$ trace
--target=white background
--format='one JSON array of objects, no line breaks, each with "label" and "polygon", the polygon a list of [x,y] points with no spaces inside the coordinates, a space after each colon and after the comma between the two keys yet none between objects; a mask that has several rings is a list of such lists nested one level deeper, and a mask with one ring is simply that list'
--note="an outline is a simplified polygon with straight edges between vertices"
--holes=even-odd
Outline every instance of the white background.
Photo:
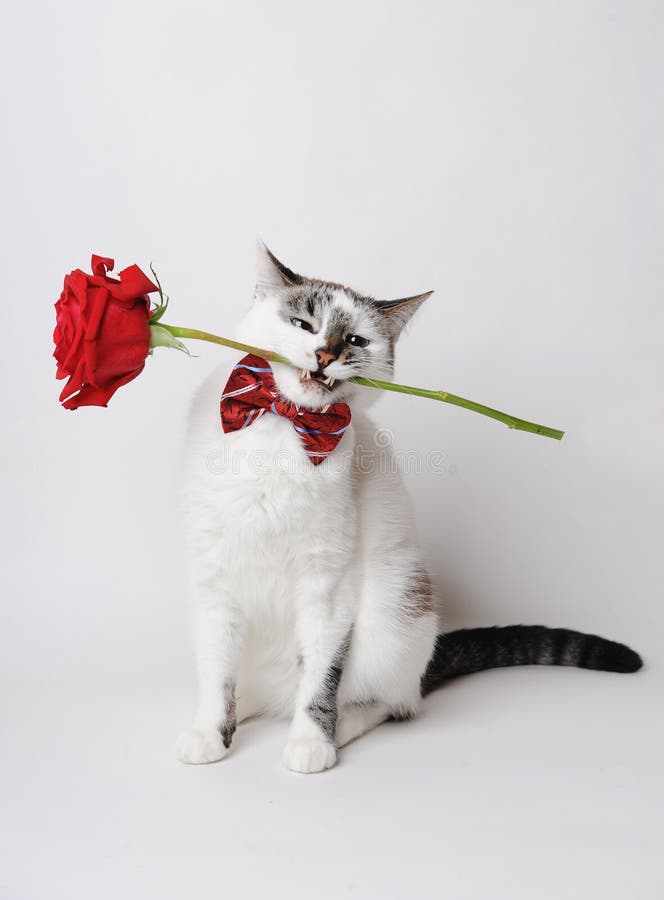
[{"label": "white background", "polygon": [[[3,3],[2,270],[2,551],[3,785],[0,896],[4,899],[303,896],[502,898],[661,898],[662,775],[662,380],[664,9],[659,2],[259,2],[14,2]],[[193,672],[178,496],[183,420],[195,385],[226,351],[200,344],[197,360],[159,350],[139,379],[118,393],[108,409],[59,409],[51,342],[53,308],[66,270],[88,267],[91,251],[115,257],[119,267],[154,262],[173,300],[167,321],[229,334],[251,299],[256,232],[290,267],[387,298],[436,289],[399,349],[397,380],[448,390],[567,431],[563,443],[517,432],[463,410],[399,396],[383,397],[375,411],[403,450],[444,453],[443,471],[408,476],[435,582],[446,598],[450,626],[535,621],[595,631],[632,644],[647,660],[643,673],[630,677],[570,670],[494,671],[456,682],[431,698],[417,723],[385,726],[347,750],[338,768],[320,777],[295,776],[280,768],[283,723],[252,723],[241,729],[227,761],[193,770],[175,763],[172,742],[193,709]]]}]

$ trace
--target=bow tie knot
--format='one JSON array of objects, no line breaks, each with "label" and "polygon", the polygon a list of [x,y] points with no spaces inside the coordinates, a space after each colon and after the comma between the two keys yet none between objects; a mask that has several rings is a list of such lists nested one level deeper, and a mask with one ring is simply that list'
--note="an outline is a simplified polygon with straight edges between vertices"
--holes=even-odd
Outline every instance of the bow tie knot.
[{"label": "bow tie knot", "polygon": [[350,408],[344,403],[329,404],[316,411],[301,409],[295,404],[279,396],[271,367],[266,360],[250,354],[242,358],[232,371],[221,397],[220,408],[222,427],[225,433],[236,431],[251,425],[267,412],[282,416],[291,421],[312,463],[317,466],[333,451],[350,424],[351,416]]}]

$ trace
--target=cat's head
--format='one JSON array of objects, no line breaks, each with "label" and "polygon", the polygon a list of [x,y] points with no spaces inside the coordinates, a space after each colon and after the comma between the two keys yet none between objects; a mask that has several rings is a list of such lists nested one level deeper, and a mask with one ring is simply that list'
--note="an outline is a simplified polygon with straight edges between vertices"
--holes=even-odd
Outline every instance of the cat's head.
[{"label": "cat's head", "polygon": [[396,300],[375,300],[340,284],[299,275],[283,264],[259,240],[255,301],[240,328],[240,340],[275,351],[292,361],[296,368],[276,363],[272,366],[277,387],[285,398],[302,407],[316,409],[326,404],[347,400],[360,388],[349,381],[354,375],[390,381],[393,373],[394,346],[404,326],[431,292]]}]

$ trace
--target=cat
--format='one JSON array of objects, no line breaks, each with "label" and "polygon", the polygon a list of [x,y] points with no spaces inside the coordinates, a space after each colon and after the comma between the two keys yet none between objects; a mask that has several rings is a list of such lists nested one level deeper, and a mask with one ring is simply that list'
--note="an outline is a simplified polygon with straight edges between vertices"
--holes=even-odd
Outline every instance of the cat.
[{"label": "cat", "polygon": [[[388,447],[380,448],[381,465],[366,464],[366,450],[375,446],[376,428],[367,411],[380,392],[350,381],[354,375],[389,380],[393,373],[395,345],[405,326],[432,292],[391,301],[377,301],[340,284],[302,276],[283,265],[259,240],[255,300],[240,325],[238,340],[275,351],[294,363],[241,362],[233,367],[234,375],[269,379],[290,417],[275,408],[248,412],[246,427],[222,428],[219,404],[229,368],[214,371],[196,395],[189,418],[186,529],[196,607],[195,637],[200,698],[192,727],[179,734],[176,751],[182,763],[199,764],[220,761],[228,752],[238,722],[263,713],[291,719],[283,760],[289,769],[308,774],[333,767],[340,748],[389,718],[408,719],[418,714],[424,696],[448,678],[493,667],[532,664],[565,665],[622,672],[638,671],[642,659],[627,646],[572,630],[530,626],[470,629],[441,634],[437,601],[416,539],[408,497]],[[351,417],[334,448],[314,457],[293,417],[347,409]],[[227,392],[232,401],[254,390],[246,385]]]}]

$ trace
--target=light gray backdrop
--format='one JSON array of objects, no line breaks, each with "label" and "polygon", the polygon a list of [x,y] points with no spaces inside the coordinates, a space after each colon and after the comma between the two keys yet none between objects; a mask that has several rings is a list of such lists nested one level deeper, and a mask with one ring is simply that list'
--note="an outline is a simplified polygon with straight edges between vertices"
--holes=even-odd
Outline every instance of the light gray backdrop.
[{"label": "light gray backdrop", "polygon": [[[403,396],[382,397],[376,414],[402,450],[437,454],[437,469],[408,476],[436,584],[447,597],[450,624],[539,622],[600,632],[636,645],[655,670],[661,657],[662,453],[663,209],[662,134],[664,14],[659,2],[219,2],[67,2],[5,3],[0,56],[3,72],[2,337],[2,657],[9,697],[32,683],[38,693],[61,683],[56,708],[84,685],[147,691],[169,710],[153,756],[170,772],[172,736],[188,715],[193,686],[185,566],[178,511],[183,420],[195,385],[227,351],[193,344],[197,359],[159,350],[139,379],[118,393],[108,408],[66,412],[58,407],[51,340],[53,309],[66,270],[88,267],[91,251],[115,257],[119,266],[154,262],[173,301],[168,321],[229,334],[252,297],[255,233],[291,267],[387,298],[436,289],[399,347],[397,380],[448,390],[567,431],[562,443],[513,431],[463,410]],[[651,753],[659,718],[645,709],[637,739]],[[640,682],[618,681],[627,709],[654,675],[645,672]],[[7,897],[37,897],[38,892],[17,869]],[[282,731],[251,764],[275,768]],[[33,696],[20,713],[41,734],[41,702]],[[72,861],[67,897],[91,889]],[[63,759],[88,713],[83,702],[70,738],[60,734]],[[127,769],[141,751],[139,738],[122,745]],[[97,852],[122,854],[116,833]],[[184,865],[172,884],[199,884]],[[590,681],[543,683],[583,692]],[[132,885],[110,867],[106,884]],[[107,722],[105,701],[93,700],[99,723]],[[598,871],[622,837],[604,845]],[[479,691],[476,714],[495,701]],[[372,896],[360,875],[353,890]],[[371,769],[370,752],[354,765]],[[165,701],[178,693],[176,712]]]}]

